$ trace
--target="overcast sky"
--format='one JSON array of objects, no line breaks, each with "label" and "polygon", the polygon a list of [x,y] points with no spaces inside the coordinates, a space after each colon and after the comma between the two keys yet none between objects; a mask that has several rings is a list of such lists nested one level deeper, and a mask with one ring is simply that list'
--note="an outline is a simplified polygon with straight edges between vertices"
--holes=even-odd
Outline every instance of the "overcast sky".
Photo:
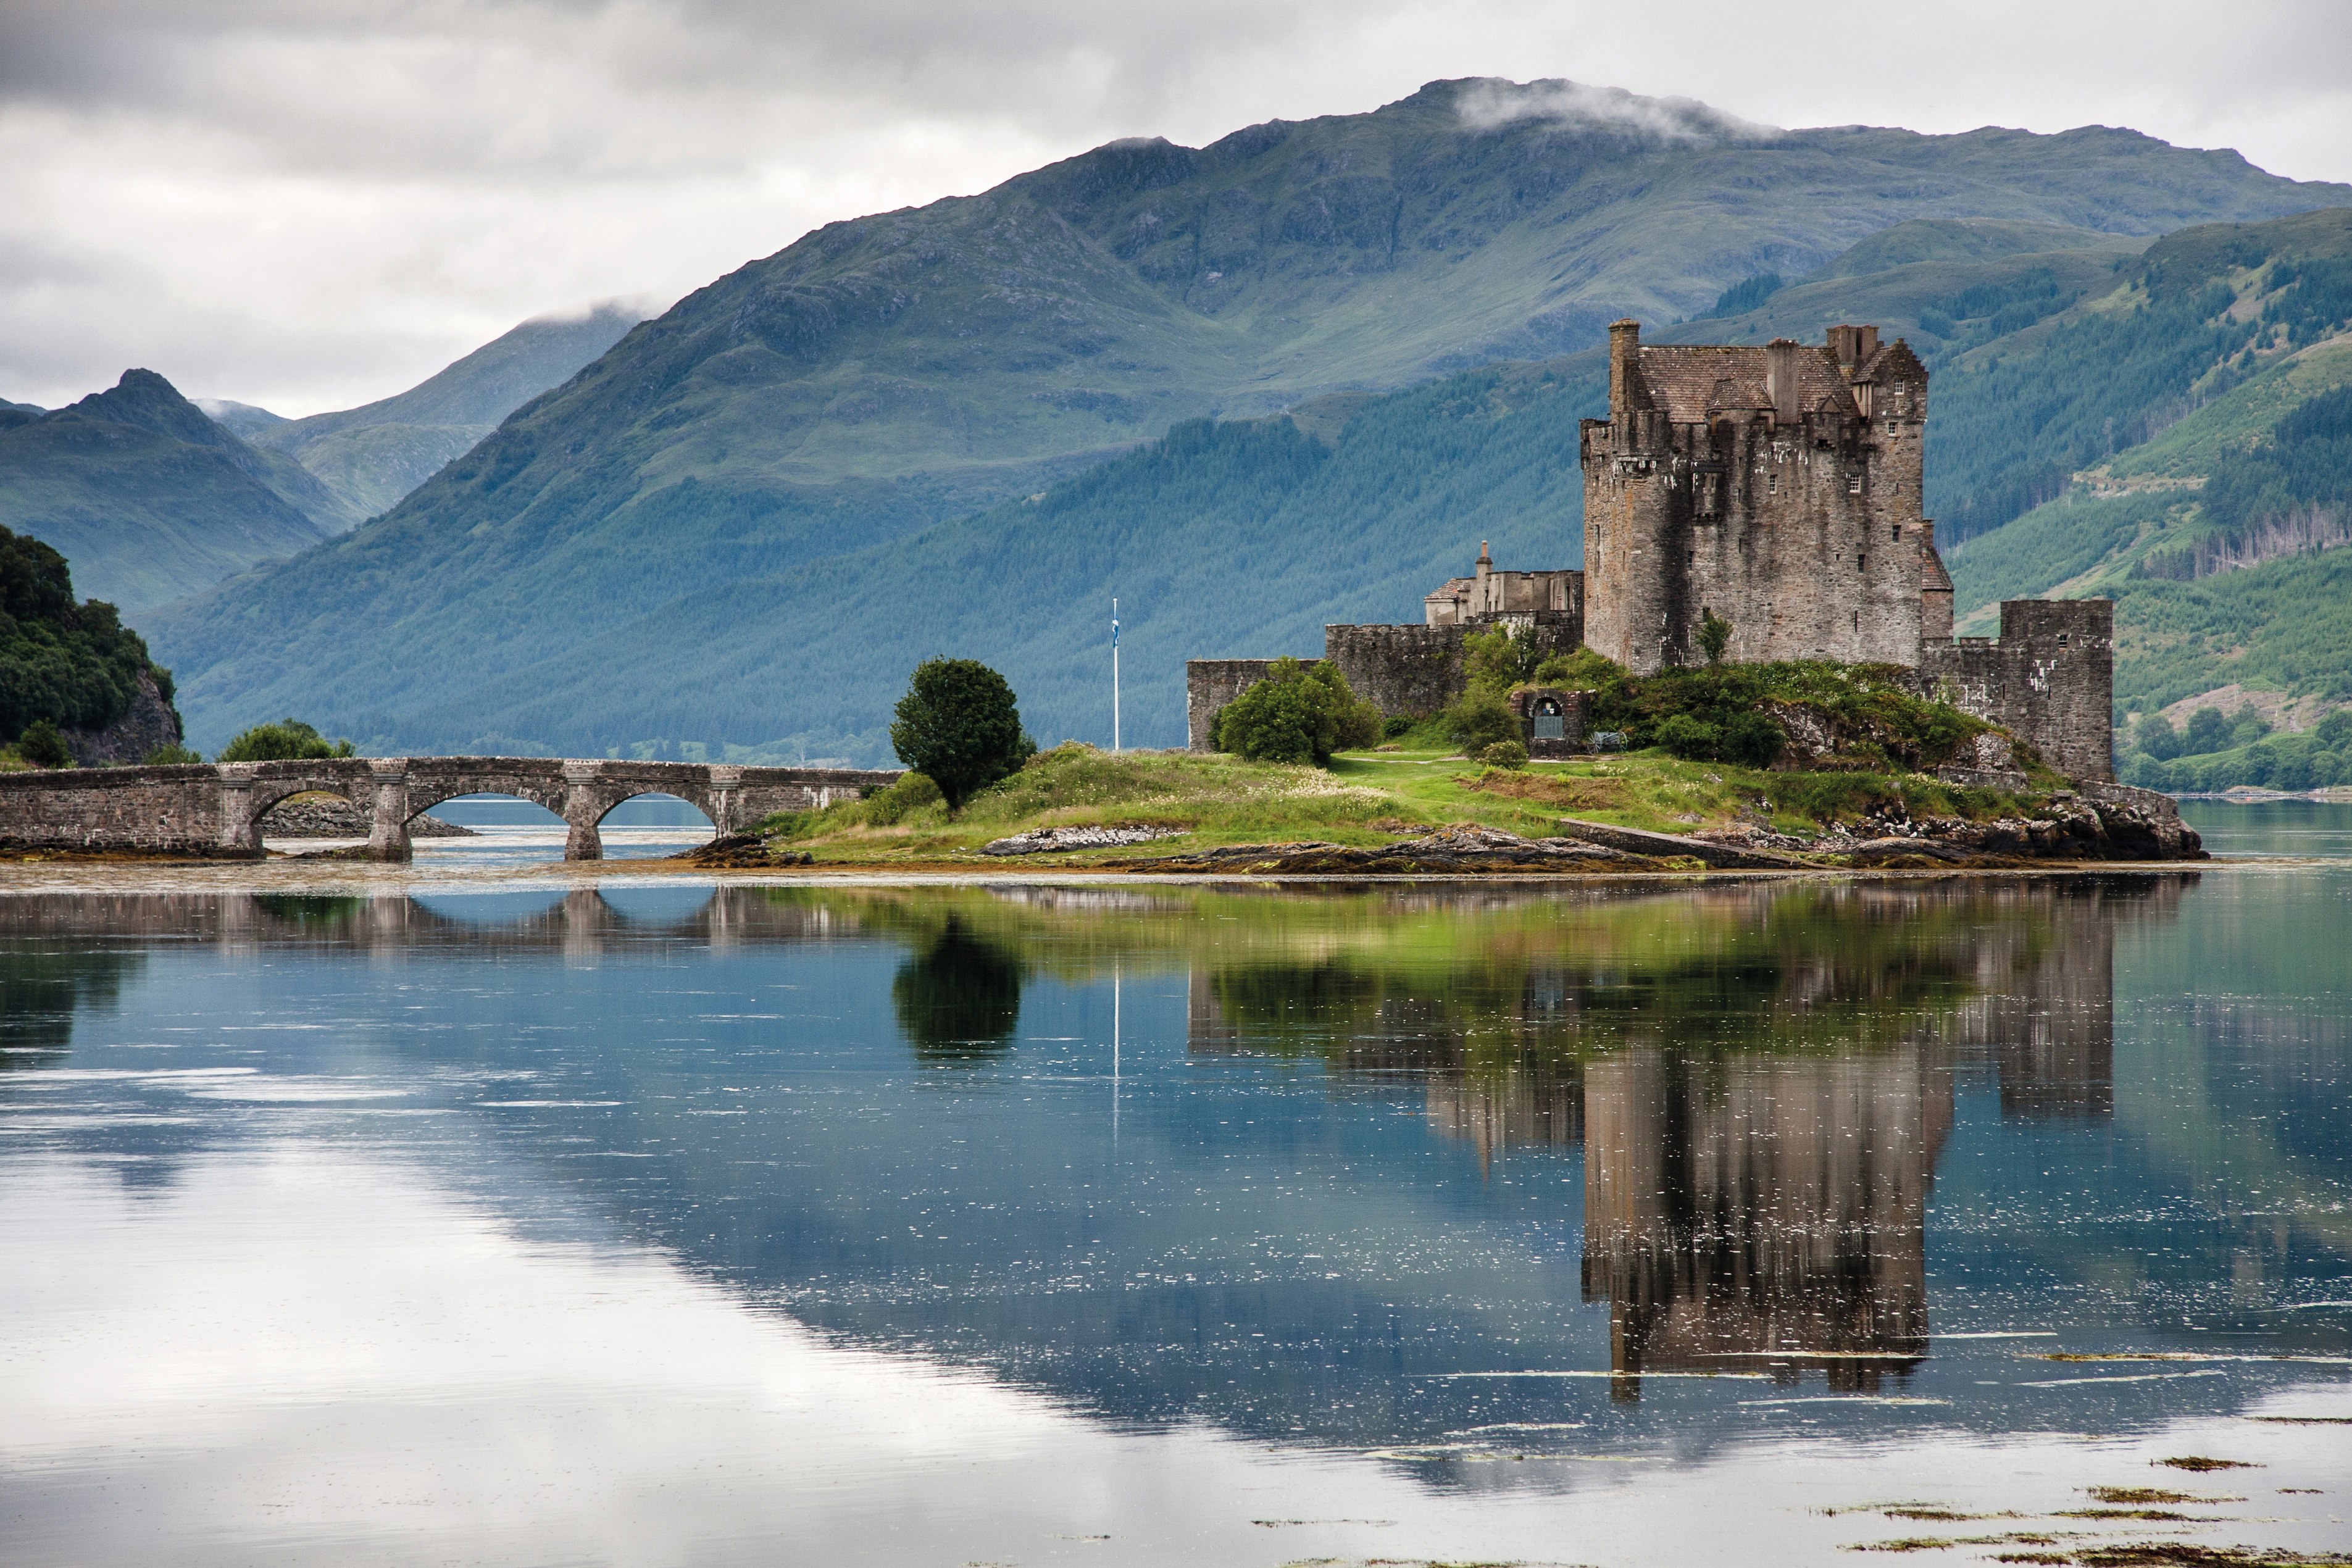
[{"label": "overcast sky", "polygon": [[1922,5],[1606,0],[1189,0],[1181,5],[1073,0],[957,5],[932,0],[0,0],[0,397],[54,405],[110,384],[130,364],[159,370],[189,395],[237,398],[292,415],[352,405],[399,391],[522,319],[625,295],[665,302],[828,221],[967,192],[1118,136],[1160,135],[1194,146],[1255,121],[1369,110],[1442,77],[1559,78],[1700,99],[1748,120],[1791,127],[1863,122],[1949,132],[1993,123],[2051,132],[2085,123],[2128,125],[2179,144],[2236,148],[2262,167],[2295,177],[2352,180],[2352,8],[2340,0]]}]

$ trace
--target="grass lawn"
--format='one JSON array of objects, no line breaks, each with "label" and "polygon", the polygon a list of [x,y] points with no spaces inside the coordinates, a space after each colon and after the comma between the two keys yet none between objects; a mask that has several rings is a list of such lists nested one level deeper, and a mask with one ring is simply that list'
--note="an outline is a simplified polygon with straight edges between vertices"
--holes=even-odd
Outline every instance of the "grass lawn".
[{"label": "grass lawn", "polygon": [[[809,851],[819,864],[1069,866],[1231,845],[1318,840],[1353,846],[1381,845],[1448,825],[1475,823],[1532,837],[1549,836],[1562,816],[1676,834],[1728,826],[1741,821],[1802,837],[1899,799],[1910,814],[1983,817],[2025,814],[2019,797],[1953,787],[1919,774],[1769,773],[1645,752],[1532,764],[1520,771],[1486,769],[1439,750],[1342,753],[1328,770],[1162,751],[1110,754],[1072,742],[1035,757],[1025,769],[977,795],[953,818],[937,802],[899,813],[887,795],[772,820],[767,828],[776,847]],[[988,841],[1045,826],[1147,825],[1183,829],[1185,837],[1148,845],[1004,860],[978,853]]]}]

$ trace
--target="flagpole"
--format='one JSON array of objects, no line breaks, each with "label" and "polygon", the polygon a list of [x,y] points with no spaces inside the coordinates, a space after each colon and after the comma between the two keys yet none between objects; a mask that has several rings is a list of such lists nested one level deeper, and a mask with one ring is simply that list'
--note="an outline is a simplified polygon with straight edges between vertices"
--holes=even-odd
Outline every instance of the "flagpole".
[{"label": "flagpole", "polygon": [[1114,690],[1114,754],[1120,751],[1118,639],[1118,599],[1113,599],[1112,641]]}]

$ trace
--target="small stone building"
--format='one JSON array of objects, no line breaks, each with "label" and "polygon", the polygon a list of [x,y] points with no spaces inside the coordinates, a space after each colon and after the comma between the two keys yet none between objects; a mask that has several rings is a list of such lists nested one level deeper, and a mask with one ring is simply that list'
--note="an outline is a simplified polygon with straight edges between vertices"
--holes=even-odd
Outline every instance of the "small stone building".
[{"label": "small stone building", "polygon": [[1523,688],[1511,692],[1507,700],[1513,714],[1521,721],[1522,738],[1531,758],[1565,757],[1584,752],[1593,694],[1591,690],[1546,688]]},{"label": "small stone building", "polygon": [[1500,624],[1530,628],[1541,618],[1571,617],[1580,625],[1583,610],[1583,572],[1566,569],[1520,572],[1495,570],[1487,542],[1482,541],[1473,576],[1452,578],[1423,598],[1425,624],[1430,626],[1459,626],[1486,627]]}]

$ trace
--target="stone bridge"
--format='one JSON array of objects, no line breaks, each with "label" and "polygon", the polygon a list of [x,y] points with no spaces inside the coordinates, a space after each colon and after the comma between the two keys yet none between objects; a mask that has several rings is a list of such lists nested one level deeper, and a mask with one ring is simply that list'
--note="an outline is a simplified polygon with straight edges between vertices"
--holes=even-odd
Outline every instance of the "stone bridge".
[{"label": "stone bridge", "polygon": [[418,814],[454,797],[480,793],[516,796],[553,811],[568,823],[565,859],[601,859],[600,821],[623,801],[652,793],[677,796],[703,810],[721,835],[743,831],[774,811],[818,809],[888,784],[900,775],[896,772],[641,762],[494,757],[417,757],[79,769],[0,773],[0,844],[14,847],[124,851],[224,858],[261,857],[261,820],[273,805],[294,795],[319,791],[340,795],[371,816],[370,858],[404,863],[412,858],[407,823]]}]

